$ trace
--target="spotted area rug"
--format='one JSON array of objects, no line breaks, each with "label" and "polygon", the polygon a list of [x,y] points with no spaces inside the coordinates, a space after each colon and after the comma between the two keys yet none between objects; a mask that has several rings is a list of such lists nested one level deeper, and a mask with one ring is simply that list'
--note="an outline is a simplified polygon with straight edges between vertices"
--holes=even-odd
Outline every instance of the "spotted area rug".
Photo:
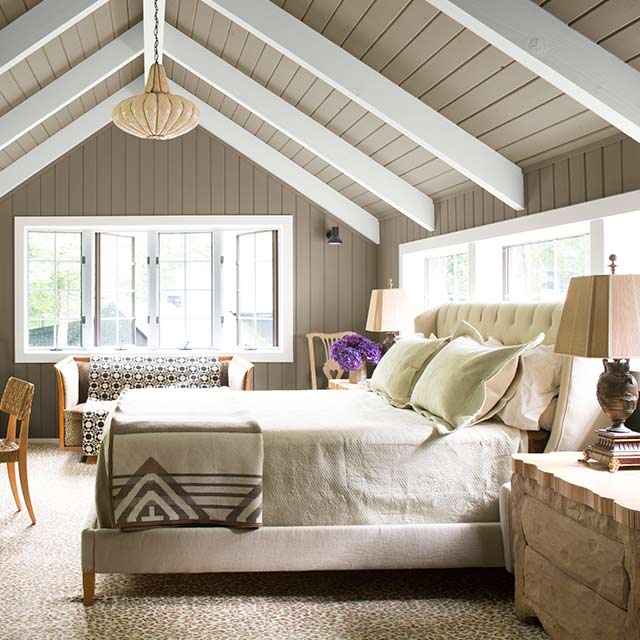
[{"label": "spotted area rug", "polygon": [[81,580],[79,556],[79,534],[92,498],[95,467],[79,463],[79,454],[59,452],[55,445],[30,443],[31,492],[38,522],[32,528],[25,512],[16,514],[5,471],[0,474],[0,574],[2,593],[0,600],[0,637],[4,640],[92,639],[117,640],[270,640],[274,639],[327,640],[503,640],[548,638],[540,627],[521,624],[513,613],[513,578],[503,570],[436,570],[250,574],[98,576],[96,605],[86,609],[81,603]]}]

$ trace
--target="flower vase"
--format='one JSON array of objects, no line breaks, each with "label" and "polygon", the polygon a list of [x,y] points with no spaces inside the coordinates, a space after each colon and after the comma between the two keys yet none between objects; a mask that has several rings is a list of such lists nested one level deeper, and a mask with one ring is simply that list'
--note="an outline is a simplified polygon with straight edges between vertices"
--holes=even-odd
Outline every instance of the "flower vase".
[{"label": "flower vase", "polygon": [[366,371],[364,365],[360,369],[349,372],[349,383],[354,384],[358,384],[366,379]]}]

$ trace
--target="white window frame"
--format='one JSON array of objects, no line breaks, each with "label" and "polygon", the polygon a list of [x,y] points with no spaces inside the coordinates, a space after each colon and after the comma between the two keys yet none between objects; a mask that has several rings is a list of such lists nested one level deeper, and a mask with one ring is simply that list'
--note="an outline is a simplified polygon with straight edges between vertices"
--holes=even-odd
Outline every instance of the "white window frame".
[{"label": "white window frame", "polygon": [[589,273],[594,274],[606,273],[609,254],[616,253],[616,217],[628,214],[640,214],[640,190],[635,191],[521,217],[401,244],[399,248],[399,274],[400,286],[408,290],[411,310],[415,316],[425,310],[424,260],[428,257],[453,253],[467,250],[469,254],[469,301],[496,302],[503,300],[502,246],[581,234],[586,232],[590,233],[590,252]]},{"label": "white window frame", "polygon": [[[188,216],[120,216],[98,217],[67,216],[63,217],[16,217],[14,229],[14,277],[15,359],[15,363],[43,363],[56,362],[66,355],[100,353],[123,353],[111,347],[87,347],[56,350],[28,347],[26,326],[28,297],[26,265],[28,232],[33,230],[113,232],[119,230],[151,232],[168,231],[229,231],[274,230],[278,232],[277,266],[278,270],[278,346],[253,350],[225,349],[223,353],[242,355],[254,362],[293,362],[294,322],[293,217],[289,215],[254,215]],[[88,316],[87,311],[92,308],[93,282],[93,251],[92,242],[83,241],[83,315]],[[125,353],[185,353],[181,350],[152,347],[129,347]],[[93,323],[88,320],[83,324],[83,345],[93,345]],[[149,289],[149,315],[155,318],[157,291]],[[188,353],[222,353],[216,349],[193,349]],[[155,254],[149,253],[152,267],[155,263]],[[219,261],[220,246],[213,250]],[[153,332],[157,326],[151,322]]]}]

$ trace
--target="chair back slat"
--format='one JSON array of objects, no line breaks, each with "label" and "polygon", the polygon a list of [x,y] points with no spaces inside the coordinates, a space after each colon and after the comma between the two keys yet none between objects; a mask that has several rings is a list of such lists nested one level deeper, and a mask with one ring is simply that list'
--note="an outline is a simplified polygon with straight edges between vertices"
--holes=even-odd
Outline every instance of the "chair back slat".
[{"label": "chair back slat", "polygon": [[312,389],[317,389],[317,379],[315,355],[314,344],[314,340],[318,338],[321,342],[324,350],[324,358],[322,370],[327,380],[341,378],[345,373],[335,361],[330,356],[330,350],[333,343],[337,340],[353,333],[353,331],[329,333],[310,333],[306,335],[308,341],[311,376]]},{"label": "chair back slat", "polygon": [[17,420],[23,421],[27,420],[30,414],[35,388],[33,384],[13,377],[10,377],[5,387],[0,404],[0,410],[12,416],[15,416]]}]

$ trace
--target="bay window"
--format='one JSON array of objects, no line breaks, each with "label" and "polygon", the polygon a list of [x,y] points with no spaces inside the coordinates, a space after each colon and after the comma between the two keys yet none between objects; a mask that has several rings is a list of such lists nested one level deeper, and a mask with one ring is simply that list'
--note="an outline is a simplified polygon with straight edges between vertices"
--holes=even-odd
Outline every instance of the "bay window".
[{"label": "bay window", "polygon": [[293,311],[292,224],[290,216],[188,216],[177,218],[63,218],[16,218],[16,361],[54,361],[50,352],[87,350],[210,349],[232,353],[250,352],[255,361],[290,361],[292,354]]}]

